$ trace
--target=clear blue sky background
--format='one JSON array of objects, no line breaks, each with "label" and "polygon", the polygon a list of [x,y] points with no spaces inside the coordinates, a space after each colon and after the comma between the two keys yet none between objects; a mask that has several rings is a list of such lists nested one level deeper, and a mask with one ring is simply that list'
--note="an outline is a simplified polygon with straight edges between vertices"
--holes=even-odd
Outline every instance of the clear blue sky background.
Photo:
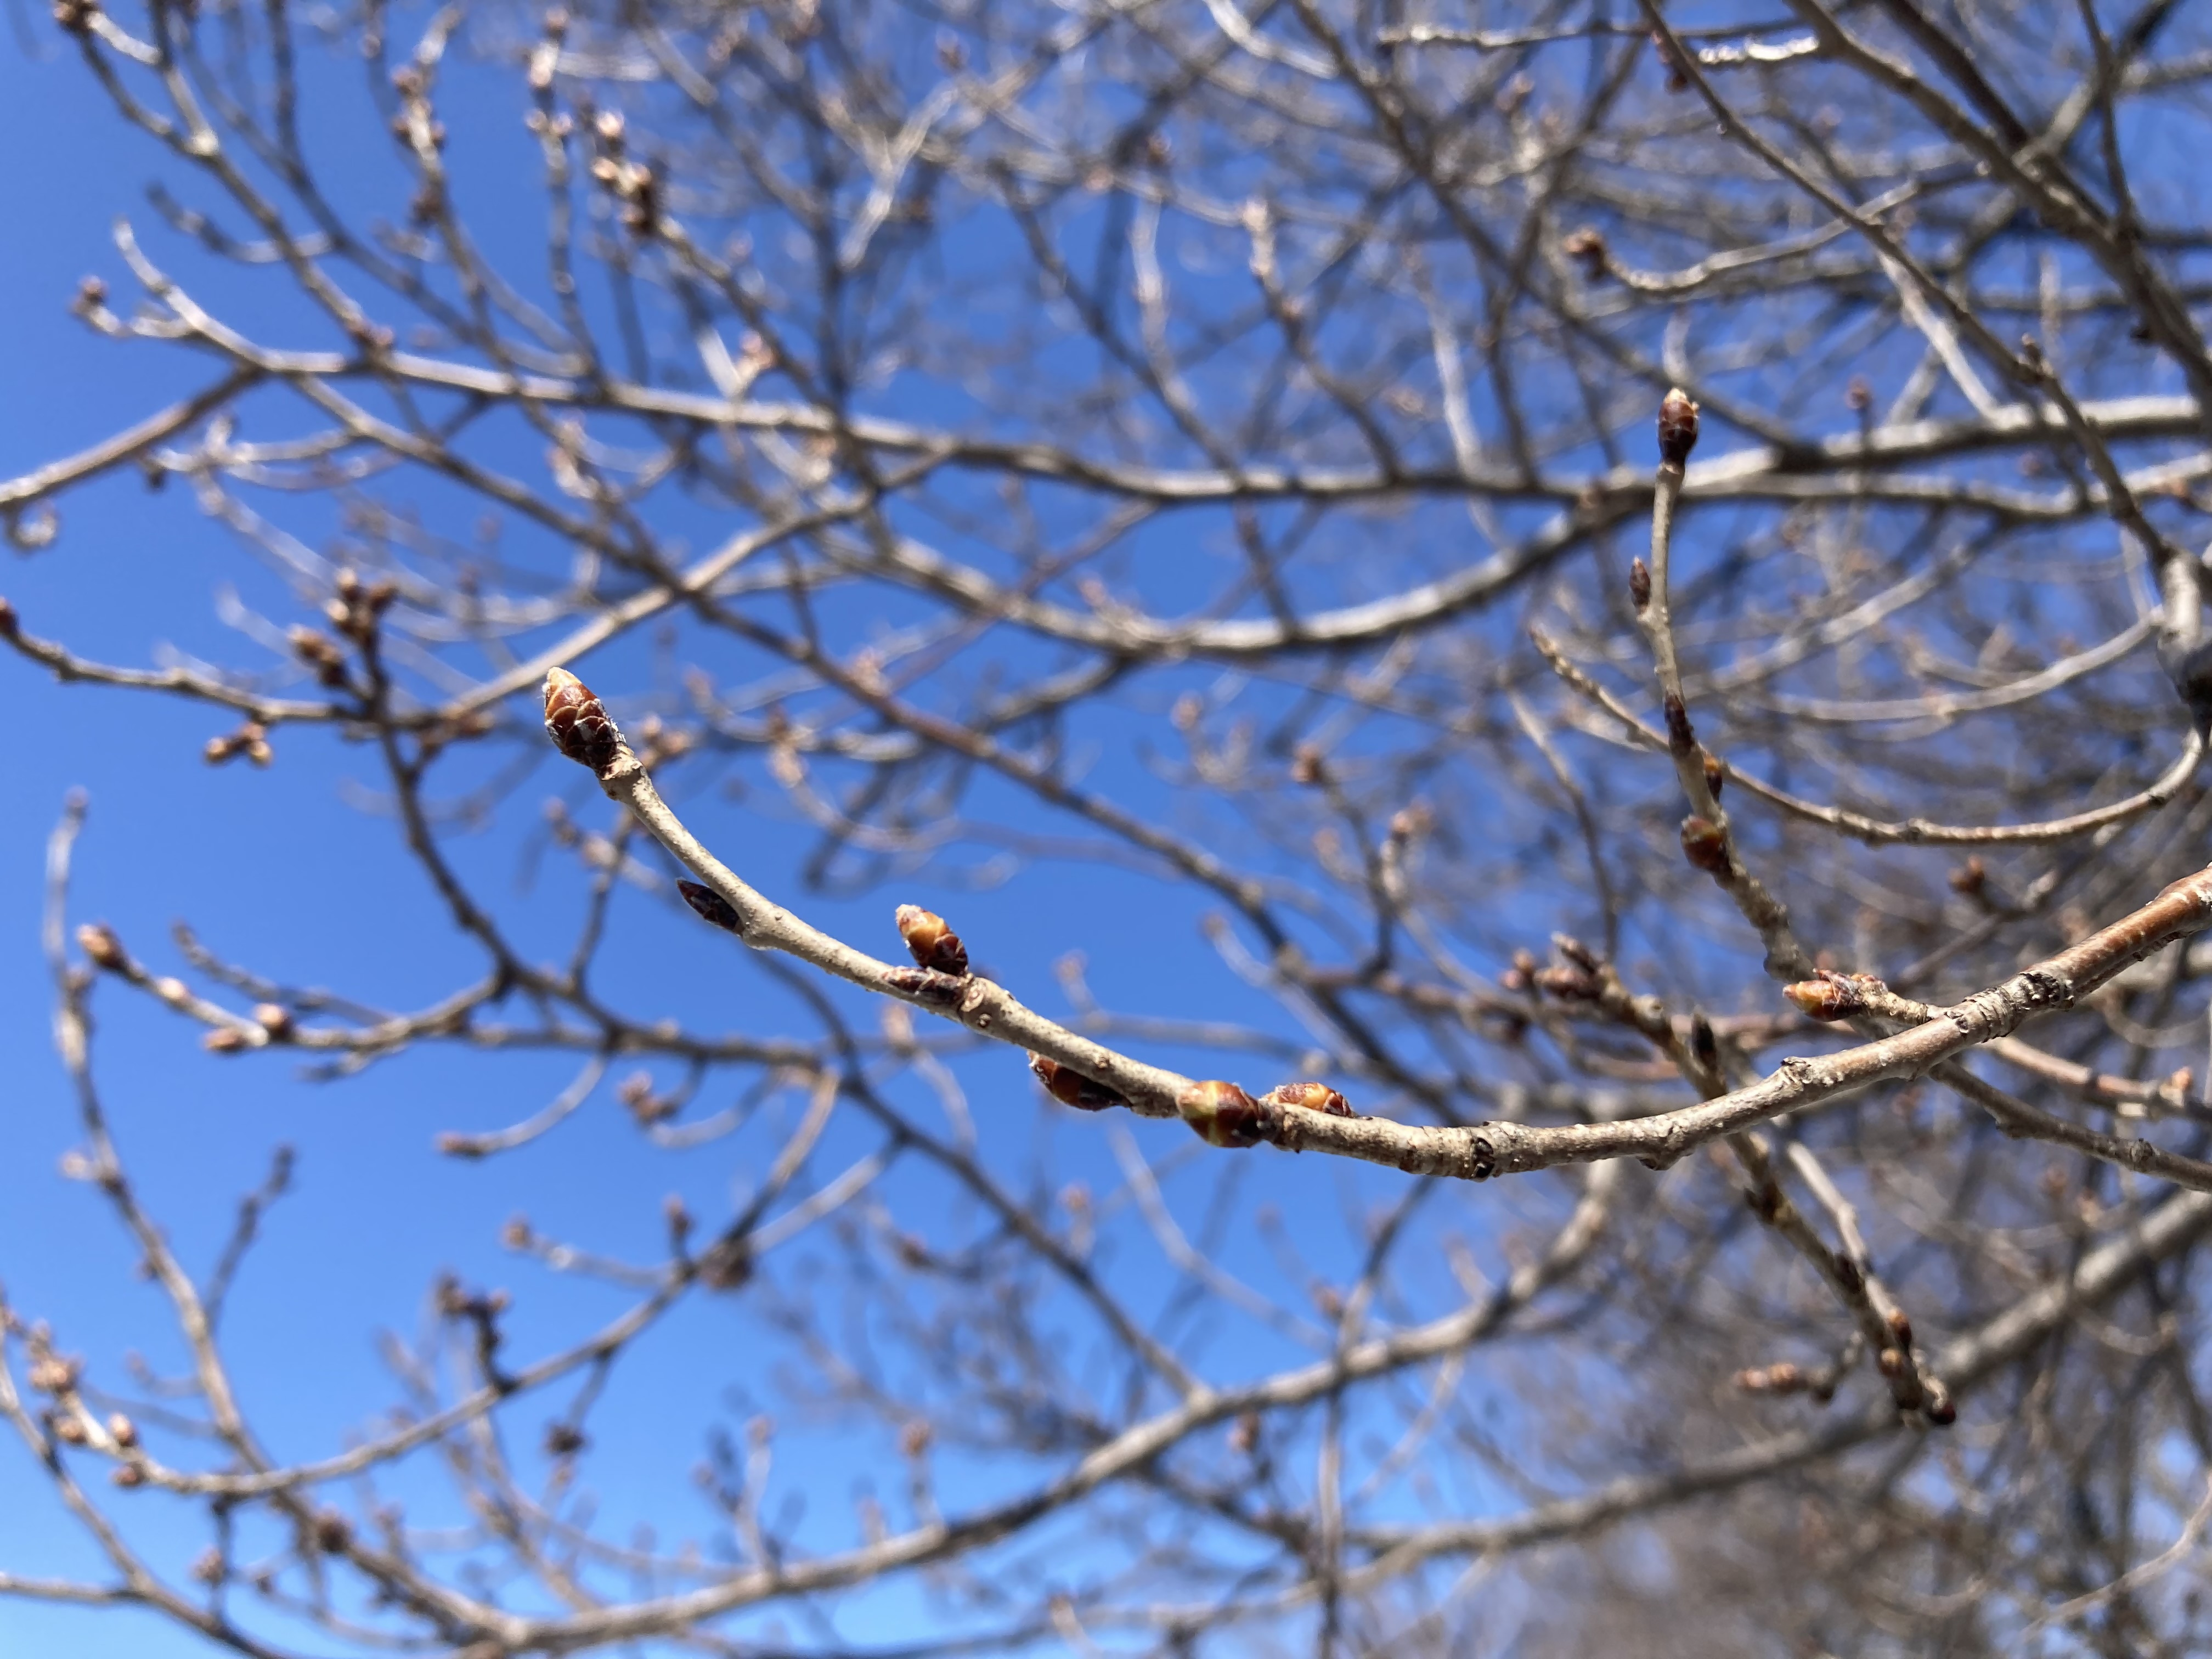
[{"label": "clear blue sky background", "polygon": [[[517,1210],[572,1243],[644,1260],[658,1250],[661,1195],[683,1190],[707,1227],[726,1216],[760,1143],[676,1157],[648,1146],[605,1091],[558,1134],[517,1156],[465,1164],[432,1152],[437,1131],[498,1127],[535,1111],[570,1075],[567,1061],[441,1054],[401,1060],[337,1085],[305,1085],[282,1055],[228,1061],[202,1055],[195,1027],[103,989],[97,1066],[128,1161],[188,1263],[204,1270],[277,1140],[299,1149],[295,1194],[271,1217],[235,1299],[228,1346],[249,1406],[280,1455],[322,1454],[395,1398],[371,1346],[376,1328],[414,1329],[440,1270],[518,1291],[510,1352],[526,1357],[574,1339],[623,1298],[546,1279],[497,1246],[500,1222]],[[375,781],[370,757],[325,734],[280,733],[274,769],[205,766],[199,747],[230,722],[207,708],[92,687],[62,688],[15,657],[0,656],[11,751],[0,817],[0,1267],[11,1300],[112,1380],[126,1349],[173,1367],[170,1320],[95,1192],[57,1173],[78,1132],[49,1034],[51,997],[37,942],[43,848],[69,787],[90,793],[72,919],[106,918],[160,972],[181,967],[166,929],[183,917],[219,952],[270,974],[414,1007],[447,992],[477,969],[389,824],[349,798],[350,781]],[[41,8],[21,8],[39,49],[0,51],[0,223],[9,229],[0,263],[0,475],[13,475],[101,438],[199,381],[206,368],[179,352],[103,341],[65,314],[79,276],[98,270],[130,297],[109,227],[124,212],[181,269],[197,270],[143,204],[143,185],[166,170],[149,142],[122,127],[74,58],[58,52]],[[0,553],[0,586],[33,631],[115,661],[147,662],[164,641],[228,661],[247,655],[215,615],[218,588],[258,579],[234,538],[171,491],[155,498],[128,477],[64,499],[59,541],[35,556]],[[1050,959],[1080,945],[1109,1004],[1159,1012],[1255,1013],[1196,936],[1197,905],[1156,884],[1091,866],[1052,866],[989,892],[946,895],[921,886],[807,907],[823,924],[886,949],[896,899],[943,902],[991,965],[1051,1008]],[[708,1424],[782,1403],[752,1361],[739,1307],[726,1299],[690,1305],[621,1376],[617,1408],[599,1413],[590,1478],[611,1516],[654,1517],[665,1539],[708,1529],[685,1480]],[[629,1006],[714,1024],[735,981],[722,940],[662,929],[617,936],[608,967],[647,988]],[[150,1619],[0,1601],[0,1656],[155,1659],[204,1650]],[[0,1565],[17,1572],[106,1577],[14,1441],[0,1448]],[[1039,1134],[1055,1134],[1113,1182],[1103,1126],[1045,1114],[1018,1066],[967,1066],[971,1104],[1018,1171]],[[461,855],[512,919],[520,913],[518,825],[554,790],[589,811],[580,781],[550,764],[517,794],[506,826]],[[803,1476],[833,1537],[849,1537],[848,1494],[884,1454],[872,1443],[813,1441]],[[749,873],[784,895],[809,838],[777,813],[725,816]],[[1287,1209],[1318,1217],[1378,1177],[1272,1161],[1269,1194]],[[118,1505],[172,1571],[204,1540],[196,1514],[143,1493]],[[481,109],[450,101],[447,118],[527,167],[511,79]],[[384,150],[356,141],[322,147],[336,186],[383,187]],[[539,884],[551,915],[521,932],[550,954],[573,919],[575,882],[566,870]],[[899,1634],[908,1609],[894,1598],[842,1627],[851,1639]],[[267,292],[204,274],[210,298],[257,306]],[[332,135],[362,130],[361,107],[313,109]],[[1188,1141],[1174,1125],[1138,1127],[1155,1150]],[[1147,1259],[1131,1257],[1123,1282],[1166,1284]],[[282,338],[284,312],[235,313]],[[769,1016],[751,1007],[731,1024],[766,1035]],[[1269,1345],[1253,1340],[1233,1369],[1265,1363]],[[477,207],[496,232],[504,208],[488,196]],[[946,1485],[948,1508],[982,1493]]]}]

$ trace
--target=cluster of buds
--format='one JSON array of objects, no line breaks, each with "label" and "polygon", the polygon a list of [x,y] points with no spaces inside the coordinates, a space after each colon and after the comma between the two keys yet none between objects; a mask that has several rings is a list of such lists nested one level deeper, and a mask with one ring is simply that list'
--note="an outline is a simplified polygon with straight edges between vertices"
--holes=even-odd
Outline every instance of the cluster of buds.
[{"label": "cluster of buds", "polygon": [[898,906],[895,916],[898,931],[917,965],[926,970],[960,977],[969,975],[970,963],[963,943],[941,916],[914,904]]},{"label": "cluster of buds", "polygon": [[1582,264],[1585,281],[1593,284],[1604,281],[1609,270],[1609,252],[1603,234],[1595,228],[1586,227],[1574,232],[1564,239],[1560,246],[1562,252]]},{"label": "cluster of buds", "polygon": [[1531,988],[1564,1001],[1597,1001],[1604,995],[1607,965],[1600,955],[1571,935],[1555,933],[1552,942],[1561,962],[1550,967],[1539,968],[1535,956],[1525,950],[1516,951],[1513,968],[1504,980],[1510,989]]},{"label": "cluster of buds", "polygon": [[344,652],[333,640],[319,630],[301,623],[289,629],[289,641],[295,654],[313,672],[319,684],[330,689],[343,689],[347,684]]},{"label": "cluster of buds", "polygon": [[33,1326],[27,1338],[28,1367],[26,1378],[32,1389],[58,1398],[74,1392],[82,1371],[82,1361],[75,1356],[62,1355],[52,1347],[51,1335],[43,1323]]},{"label": "cluster of buds", "polygon": [[391,84],[401,100],[401,107],[390,124],[394,137],[415,149],[442,149],[447,137],[444,125],[434,118],[428,95],[428,82],[423,69],[410,64],[392,73]]},{"label": "cluster of buds", "polygon": [[[363,643],[373,638],[381,617],[399,594],[397,584],[387,577],[366,583],[351,568],[343,568],[336,574],[334,597],[324,605],[324,615],[338,634]],[[301,648],[295,635],[295,649]]]},{"label": "cluster of buds", "polygon": [[663,1121],[674,1115],[678,1109],[678,1102],[655,1093],[650,1074],[640,1072],[624,1079],[616,1089],[617,1097],[641,1127],[647,1127]]},{"label": "cluster of buds", "polygon": [[544,690],[544,723],[550,738],[562,755],[599,773],[612,764],[623,746],[623,736],[598,697],[574,675],[558,666],[548,672]]},{"label": "cluster of buds", "polygon": [[1274,1138],[1280,1129],[1281,1107],[1272,1099],[1256,1100],[1235,1083],[1221,1080],[1206,1080],[1192,1084],[1177,1097],[1178,1112],[1193,1130],[1211,1145],[1226,1148],[1247,1147]]},{"label": "cluster of buds", "polygon": [[1061,1103],[1081,1110],[1096,1111],[1128,1105],[1127,1099],[1115,1091],[1045,1056],[1031,1054],[1029,1058],[1030,1066],[1048,1094]]},{"label": "cluster of buds", "polygon": [[1699,408],[1680,388],[1671,388],[1662,401],[1657,424],[1662,465],[1679,469],[1684,466],[1698,440]]},{"label": "cluster of buds", "polygon": [[222,764],[242,755],[256,767],[265,768],[273,761],[273,750],[267,738],[267,728],[258,720],[248,720],[232,732],[210,738],[202,751],[209,764]]},{"label": "cluster of buds", "polygon": [[601,150],[589,166],[592,176],[608,189],[622,204],[624,227],[640,238],[653,235],[659,225],[659,185],[652,167],[627,156],[623,118],[617,112],[604,111],[596,117],[594,129]]}]

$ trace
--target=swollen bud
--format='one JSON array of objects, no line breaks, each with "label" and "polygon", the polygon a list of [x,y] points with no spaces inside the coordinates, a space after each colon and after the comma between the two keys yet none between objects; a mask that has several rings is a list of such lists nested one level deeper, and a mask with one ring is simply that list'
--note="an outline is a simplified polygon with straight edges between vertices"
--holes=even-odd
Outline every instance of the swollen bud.
[{"label": "swollen bud", "polygon": [[549,671],[544,684],[544,726],[550,738],[562,754],[600,773],[611,764],[622,747],[622,735],[599,698],[573,674],[559,667]]},{"label": "swollen bud", "polygon": [[1680,842],[1685,856],[1692,866],[1718,878],[1724,878],[1729,871],[1727,836],[1717,826],[1701,816],[1691,815],[1684,819],[1680,827]]},{"label": "swollen bud", "polygon": [[1217,1146],[1231,1148],[1247,1147],[1270,1138],[1280,1123],[1279,1109],[1272,1103],[1256,1101],[1234,1082],[1210,1080],[1193,1084],[1178,1097],[1177,1105],[1182,1116],[1202,1139]]},{"label": "swollen bud", "polygon": [[712,925],[742,937],[744,933],[743,921],[735,908],[714,890],[699,884],[679,878],[676,884],[682,896],[696,915]]},{"label": "swollen bud", "polygon": [[1635,611],[1640,615],[1648,608],[1653,595],[1652,578],[1649,567],[1640,556],[1632,561],[1629,578],[1630,594]]},{"label": "swollen bud", "polygon": [[1346,1117],[1357,1115],[1341,1094],[1323,1084],[1314,1081],[1302,1081],[1279,1085],[1262,1097],[1262,1103],[1299,1108],[1327,1115]]},{"label": "swollen bud", "polygon": [[1662,404],[1658,420],[1658,438],[1662,465],[1680,468],[1685,465],[1698,436],[1698,405],[1679,388],[1670,389]]},{"label": "swollen bud", "polygon": [[969,958],[963,942],[939,915],[910,903],[898,907],[895,918],[899,932],[917,964],[924,969],[957,976],[965,976],[969,971]]}]

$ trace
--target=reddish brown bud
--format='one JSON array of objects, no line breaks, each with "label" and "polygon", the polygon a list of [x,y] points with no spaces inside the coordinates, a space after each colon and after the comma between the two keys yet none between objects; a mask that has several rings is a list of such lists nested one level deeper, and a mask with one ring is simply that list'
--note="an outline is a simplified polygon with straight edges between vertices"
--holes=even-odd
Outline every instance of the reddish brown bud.
[{"label": "reddish brown bud", "polygon": [[1570,234],[1560,244],[1562,252],[1582,264],[1585,280],[1593,283],[1602,281],[1608,270],[1608,251],[1603,234],[1595,228],[1586,227]]},{"label": "reddish brown bud", "polygon": [[1644,560],[1639,556],[1632,560],[1629,578],[1629,591],[1635,611],[1639,616],[1648,609],[1653,595],[1652,576]]},{"label": "reddish brown bud", "polygon": [[295,1019],[290,1010],[273,1003],[262,1003],[253,1009],[253,1018],[262,1027],[272,1042],[288,1041],[295,1032]]},{"label": "reddish brown bud", "polygon": [[112,1484],[120,1488],[135,1488],[144,1484],[145,1476],[142,1469],[133,1464],[125,1464],[113,1470],[111,1478]]},{"label": "reddish brown bud", "polygon": [[351,1540],[351,1527],[343,1516],[333,1510],[325,1510],[316,1516],[313,1524],[314,1541],[319,1547],[326,1553],[336,1553],[345,1548]]},{"label": "reddish brown bud", "polygon": [[203,1038],[203,1046],[210,1052],[219,1054],[234,1054],[243,1051],[252,1045],[244,1032],[238,1028],[224,1026],[208,1032]]},{"label": "reddish brown bud", "polygon": [[742,937],[744,932],[742,919],[734,907],[712,889],[698,884],[679,878],[677,883],[680,894],[696,915],[712,925]]},{"label": "reddish brown bud", "polygon": [[1708,819],[1695,814],[1685,817],[1680,827],[1680,842],[1685,856],[1692,866],[1717,878],[1726,878],[1729,869],[1727,835]]},{"label": "reddish brown bud", "polygon": [[52,1425],[54,1436],[66,1444],[81,1445],[87,1443],[88,1436],[82,1420],[71,1413],[56,1416]]},{"label": "reddish brown bud", "polygon": [[1843,987],[1835,979],[1825,978],[1796,982],[1784,987],[1784,995],[1808,1017],[1817,1020],[1832,1021],[1844,1018],[1850,1011],[1848,997]]},{"label": "reddish brown bud", "polygon": [[120,1412],[111,1415],[107,1423],[108,1432],[118,1445],[126,1448],[137,1446],[139,1440],[138,1431],[132,1420]]},{"label": "reddish brown bud", "polygon": [[1978,856],[1971,856],[1964,864],[1953,870],[1948,876],[1948,883],[1954,891],[1969,897],[1979,896],[1984,890],[1987,874],[1986,866]]},{"label": "reddish brown bud", "polygon": [[19,637],[20,627],[19,617],[12,604],[4,598],[0,598],[0,636],[12,640]]},{"label": "reddish brown bud", "polygon": [[898,907],[895,917],[899,932],[917,964],[924,969],[956,976],[965,976],[969,971],[969,958],[963,942],[939,915],[910,903]]},{"label": "reddish brown bud", "polygon": [[1062,1103],[1079,1109],[1094,1111],[1127,1106],[1127,1100],[1115,1091],[1046,1057],[1032,1054],[1028,1060],[1030,1067],[1049,1095]]},{"label": "reddish brown bud", "polygon": [[1912,1341],[1912,1328],[1909,1317],[1901,1308],[1893,1307],[1887,1316],[1886,1322],[1896,1346],[1901,1349],[1909,1350]]},{"label": "reddish brown bud", "polygon": [[1271,1138],[1279,1124],[1279,1108],[1255,1100],[1233,1082],[1209,1080],[1194,1083],[1179,1096],[1176,1105],[1185,1121],[1207,1143],[1222,1147],[1246,1147]]},{"label": "reddish brown bud", "polygon": [[1717,799],[1723,791],[1726,778],[1725,769],[1717,757],[1708,751],[1703,757],[1702,767],[1708,790]]},{"label": "reddish brown bud", "polygon": [[1658,438],[1662,465],[1679,468],[1685,465],[1698,437],[1698,405],[1678,387],[1669,390],[1662,404],[1658,419]]},{"label": "reddish brown bud", "polygon": [[1882,1376],[1887,1378],[1894,1379],[1905,1375],[1908,1362],[1906,1354],[1896,1346],[1882,1348],[1877,1358],[1877,1368]]},{"label": "reddish brown bud", "polygon": [[1349,1117],[1357,1115],[1340,1093],[1317,1081],[1302,1081],[1279,1085],[1262,1097],[1263,1103],[1285,1107],[1294,1107],[1331,1116]]},{"label": "reddish brown bud", "polygon": [[127,956],[113,930],[106,923],[87,923],[79,927],[76,934],[77,944],[87,957],[98,967],[112,971],[120,970],[126,966]]},{"label": "reddish brown bud", "polygon": [[601,773],[613,763],[622,745],[622,735],[599,698],[574,675],[557,666],[549,672],[544,684],[544,726],[549,736],[561,754]]},{"label": "reddish brown bud", "polygon": [[1688,715],[1686,703],[1680,695],[1669,692],[1662,702],[1671,750],[1678,753],[1686,753],[1695,746],[1694,731]]}]

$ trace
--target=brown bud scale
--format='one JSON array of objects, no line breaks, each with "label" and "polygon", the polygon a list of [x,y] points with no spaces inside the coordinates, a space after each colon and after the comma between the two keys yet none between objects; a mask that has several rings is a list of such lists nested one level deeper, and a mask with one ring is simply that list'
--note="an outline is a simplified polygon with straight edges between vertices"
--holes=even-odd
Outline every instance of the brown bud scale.
[{"label": "brown bud scale", "polygon": [[599,698],[573,674],[558,667],[549,671],[544,684],[544,726],[549,736],[561,754],[601,773],[614,761],[622,745],[622,735]]},{"label": "brown bud scale", "polygon": [[1194,1084],[1179,1096],[1176,1104],[1182,1117],[1202,1139],[1217,1146],[1231,1148],[1247,1147],[1273,1138],[1280,1127],[1280,1109],[1273,1103],[1256,1101],[1234,1082],[1207,1080]]},{"label": "brown bud scale", "polygon": [[895,917],[900,933],[917,964],[924,969],[957,976],[965,976],[969,971],[969,958],[963,942],[941,917],[916,905],[898,906]]},{"label": "brown bud scale", "polygon": [[1684,465],[1698,437],[1698,405],[1678,387],[1668,392],[1662,404],[1658,419],[1658,437],[1662,465],[1679,468]]},{"label": "brown bud scale", "polygon": [[1049,1095],[1062,1103],[1080,1110],[1097,1111],[1128,1105],[1127,1099],[1114,1090],[1047,1057],[1032,1054],[1028,1060],[1030,1067]]}]

